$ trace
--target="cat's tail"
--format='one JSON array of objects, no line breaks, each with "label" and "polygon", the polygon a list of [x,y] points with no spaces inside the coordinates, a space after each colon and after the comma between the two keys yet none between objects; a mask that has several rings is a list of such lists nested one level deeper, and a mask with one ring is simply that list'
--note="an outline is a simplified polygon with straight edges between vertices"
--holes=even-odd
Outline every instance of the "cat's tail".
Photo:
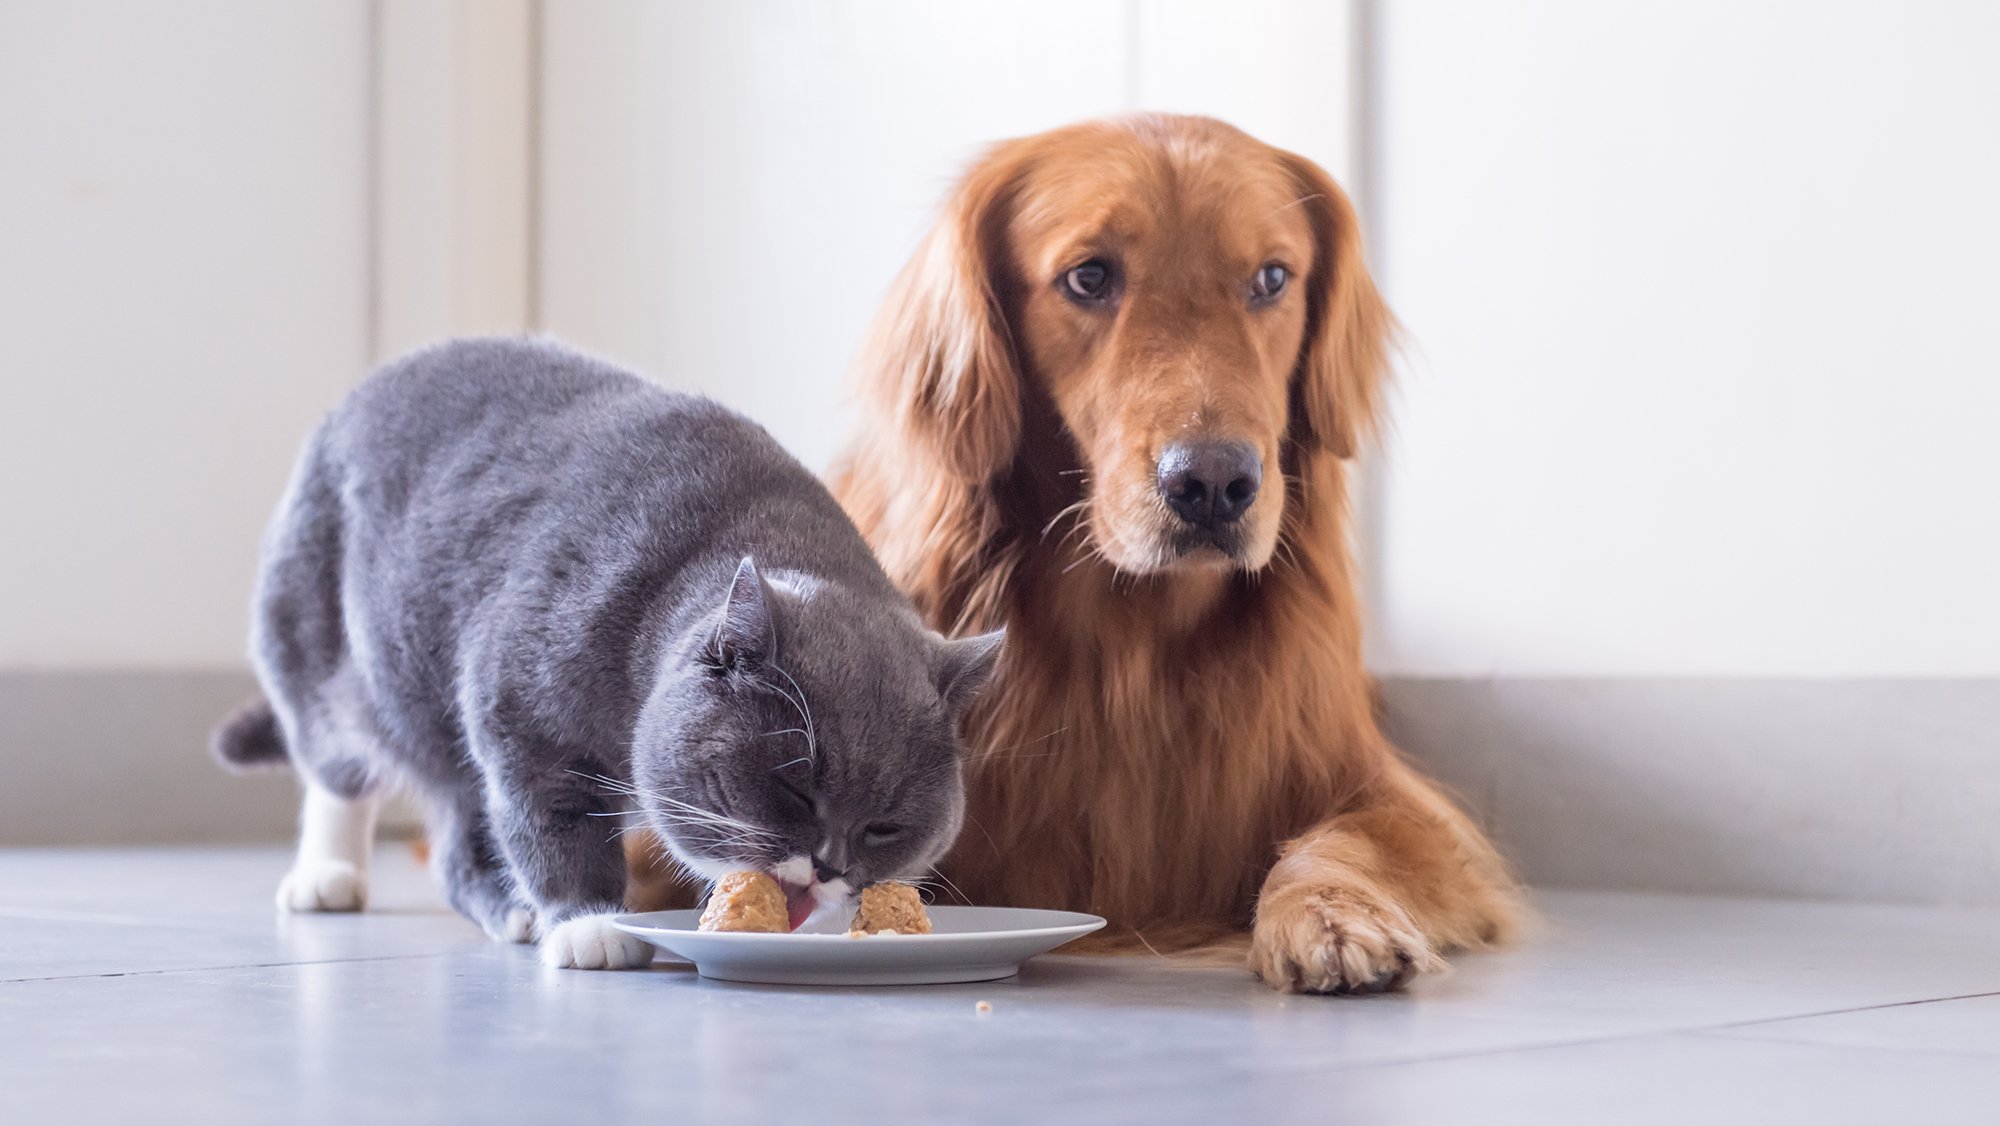
[{"label": "cat's tail", "polygon": [[266,699],[260,696],[247,702],[220,724],[211,734],[210,749],[215,758],[227,769],[237,772],[287,765],[289,758],[275,715]]}]

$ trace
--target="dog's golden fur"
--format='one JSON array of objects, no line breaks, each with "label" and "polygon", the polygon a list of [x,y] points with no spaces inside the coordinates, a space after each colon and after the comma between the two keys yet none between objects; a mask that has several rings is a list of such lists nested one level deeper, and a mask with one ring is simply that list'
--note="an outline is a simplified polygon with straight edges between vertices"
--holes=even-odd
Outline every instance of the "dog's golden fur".
[{"label": "dog's golden fur", "polygon": [[[895,578],[937,628],[955,634],[1009,627],[1000,676],[970,722],[970,820],[943,873],[969,901],[1096,911],[1157,947],[1249,928],[1251,967],[1274,987],[1339,992],[1397,985],[1450,949],[1501,941],[1515,916],[1505,867],[1469,819],[1400,759],[1378,729],[1361,656],[1361,615],[1348,543],[1347,461],[1372,432],[1391,321],[1364,267],[1356,217],[1344,193],[1316,166],[1207,118],[1145,117],[1063,129],[997,146],[958,185],[934,230],[897,280],[857,366],[867,417],[834,488]],[[1250,441],[1264,461],[1266,488],[1244,517],[1241,552],[1172,552],[1153,468],[1165,442],[1194,433]],[[1115,262],[1123,290],[1111,307],[1082,308],[1059,289],[1065,271],[1085,259]],[[1294,281],[1274,302],[1250,303],[1242,285],[1267,261],[1286,265]]]}]

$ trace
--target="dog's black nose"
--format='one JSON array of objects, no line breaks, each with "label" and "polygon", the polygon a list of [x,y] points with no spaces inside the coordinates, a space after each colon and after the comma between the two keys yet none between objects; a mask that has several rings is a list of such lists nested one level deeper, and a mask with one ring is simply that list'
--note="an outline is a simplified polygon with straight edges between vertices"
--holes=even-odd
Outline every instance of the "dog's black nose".
[{"label": "dog's black nose", "polygon": [[1237,521],[1255,500],[1261,481],[1262,463],[1255,449],[1247,442],[1188,441],[1171,444],[1162,454],[1157,465],[1158,488],[1167,503],[1186,523],[1210,530]]}]

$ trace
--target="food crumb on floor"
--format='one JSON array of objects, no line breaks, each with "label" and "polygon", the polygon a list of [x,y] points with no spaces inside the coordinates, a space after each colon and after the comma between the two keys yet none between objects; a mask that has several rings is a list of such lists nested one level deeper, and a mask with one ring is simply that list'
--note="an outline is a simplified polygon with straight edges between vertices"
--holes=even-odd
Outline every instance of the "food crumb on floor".
[{"label": "food crumb on floor", "polygon": [[993,1007],[989,1001],[981,1000],[975,1004],[975,1011],[982,1015],[989,1014],[993,1011]]}]

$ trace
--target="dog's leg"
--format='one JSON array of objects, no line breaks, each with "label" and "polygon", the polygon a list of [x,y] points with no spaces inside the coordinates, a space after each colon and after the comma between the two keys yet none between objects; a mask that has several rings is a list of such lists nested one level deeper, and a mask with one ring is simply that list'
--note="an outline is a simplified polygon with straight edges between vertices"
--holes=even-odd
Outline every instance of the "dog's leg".
[{"label": "dog's leg", "polygon": [[1266,983],[1279,990],[1325,993],[1367,993],[1399,988],[1418,973],[1444,968],[1441,952],[1504,942],[1515,925],[1518,912],[1504,865],[1471,822],[1427,781],[1397,762],[1360,805],[1329,819],[1286,845],[1259,893],[1249,965]]}]

